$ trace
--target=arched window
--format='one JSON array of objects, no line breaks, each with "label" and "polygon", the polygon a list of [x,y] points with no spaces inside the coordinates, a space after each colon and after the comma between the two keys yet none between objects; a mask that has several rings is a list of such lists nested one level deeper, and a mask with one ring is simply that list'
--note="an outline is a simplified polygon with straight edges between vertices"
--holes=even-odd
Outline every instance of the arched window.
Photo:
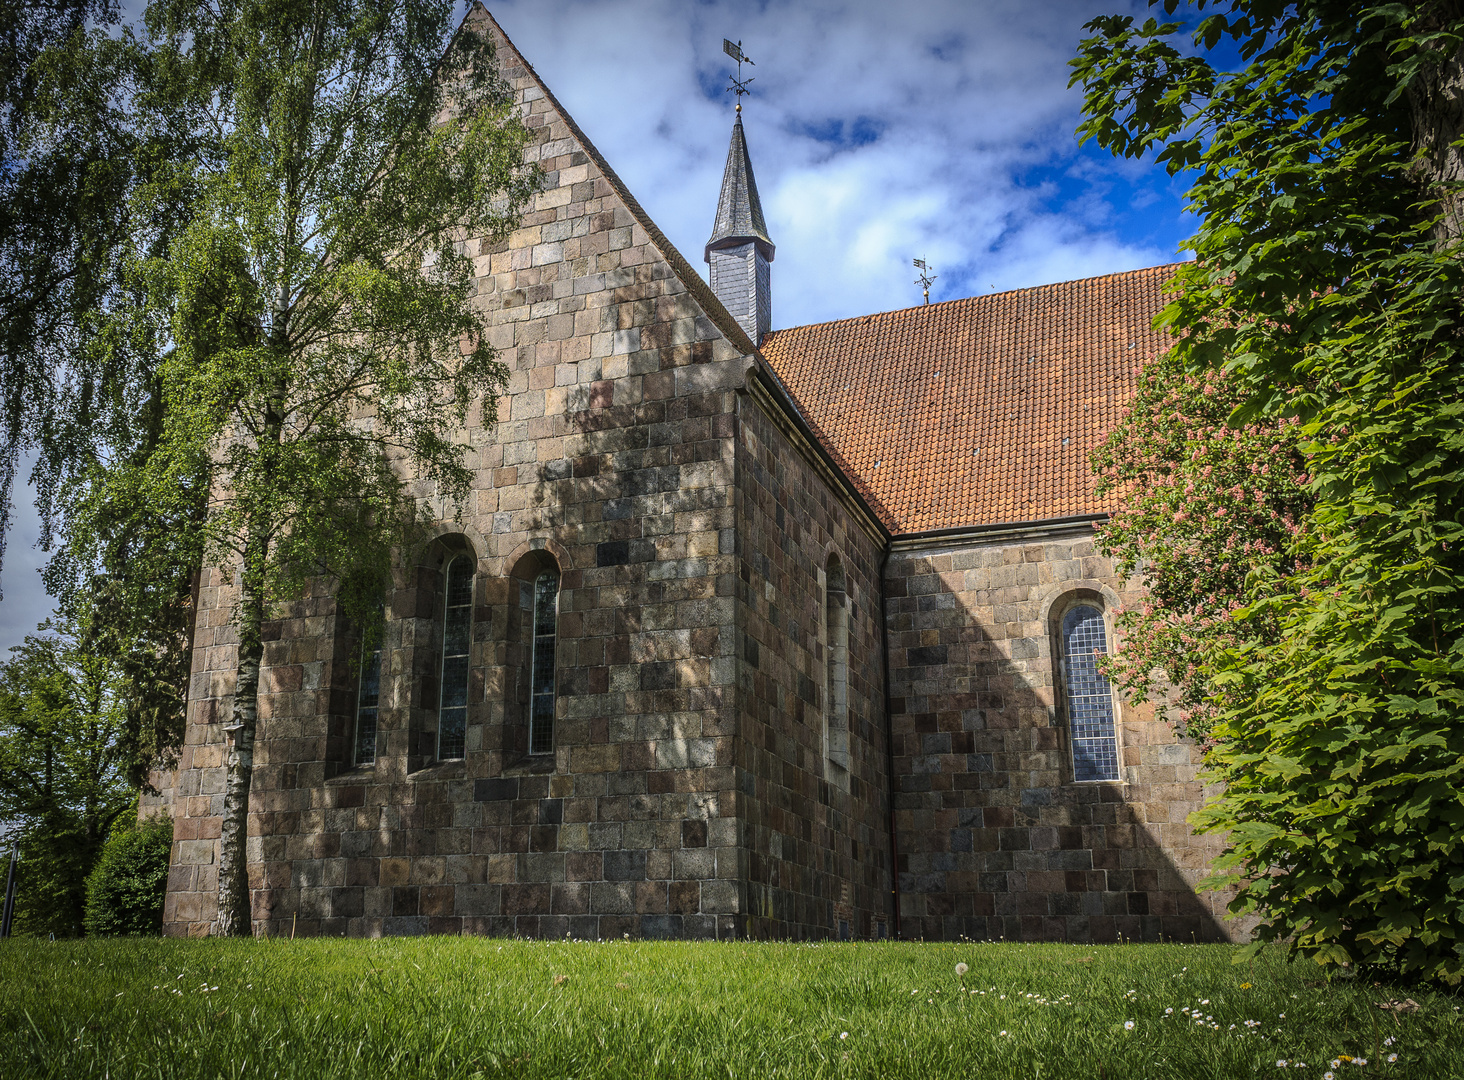
[{"label": "arched window", "polygon": [[827,764],[827,779],[842,784],[846,783],[849,764],[848,685],[849,613],[844,570],[837,557],[830,555],[825,571],[824,626],[825,666],[824,740]]},{"label": "arched window", "polygon": [[555,671],[557,640],[557,613],[560,578],[558,572],[552,569],[543,569],[535,577],[532,588],[532,639],[530,665],[529,750],[530,754],[549,754],[554,750],[555,696]]},{"label": "arched window", "polygon": [[450,561],[446,577],[437,742],[437,759],[442,760],[462,758],[465,752],[467,709],[472,620],[474,563],[469,555],[459,554]]},{"label": "arched window", "polygon": [[1062,665],[1072,749],[1073,773],[1075,781],[1119,780],[1117,744],[1112,693],[1109,682],[1097,667],[1097,658],[1107,653],[1105,624],[1102,609],[1090,604],[1079,604],[1067,609],[1061,620]]},{"label": "arched window", "polygon": [[352,743],[352,764],[359,766],[371,766],[375,764],[378,750],[378,715],[381,663],[381,649],[379,645],[360,667],[357,691],[354,732]]}]

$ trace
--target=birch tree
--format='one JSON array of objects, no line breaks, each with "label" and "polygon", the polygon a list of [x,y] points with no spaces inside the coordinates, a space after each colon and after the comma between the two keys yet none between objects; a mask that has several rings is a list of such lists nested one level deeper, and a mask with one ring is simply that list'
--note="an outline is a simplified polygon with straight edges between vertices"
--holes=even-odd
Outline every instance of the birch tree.
[{"label": "birch tree", "polygon": [[164,251],[134,266],[140,308],[119,315],[159,336],[163,411],[160,445],[128,479],[146,505],[165,506],[177,497],[177,477],[207,476],[210,504],[198,527],[205,556],[233,576],[238,653],[226,764],[216,932],[227,936],[252,932],[245,847],[265,621],[272,610],[316,579],[330,581],[346,614],[369,625],[395,550],[410,539],[425,498],[452,505],[469,490],[462,431],[470,419],[490,427],[506,377],[470,307],[474,267],[464,241],[505,237],[538,184],[538,173],[523,162],[526,133],[487,43],[465,26],[449,39],[451,6],[426,0],[213,0],[159,0],[146,13],[146,50],[158,75],[141,107],[188,120],[204,149],[157,178],[154,190],[188,197],[189,219]]}]

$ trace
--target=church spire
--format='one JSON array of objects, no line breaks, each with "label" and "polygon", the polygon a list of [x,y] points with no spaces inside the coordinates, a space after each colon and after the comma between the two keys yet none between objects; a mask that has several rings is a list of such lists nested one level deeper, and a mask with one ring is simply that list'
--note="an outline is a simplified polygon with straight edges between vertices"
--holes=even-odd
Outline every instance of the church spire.
[{"label": "church spire", "polygon": [[770,328],[770,265],[776,250],[768,233],[746,144],[739,103],[731,138],[714,228],[705,249],[705,258],[709,265],[712,290],[755,343],[759,344]]}]

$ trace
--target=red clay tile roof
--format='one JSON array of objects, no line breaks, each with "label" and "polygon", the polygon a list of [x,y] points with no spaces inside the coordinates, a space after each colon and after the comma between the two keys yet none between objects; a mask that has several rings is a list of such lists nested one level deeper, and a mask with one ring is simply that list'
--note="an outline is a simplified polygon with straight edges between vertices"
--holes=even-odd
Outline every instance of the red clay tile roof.
[{"label": "red clay tile roof", "polygon": [[1096,498],[1088,457],[1120,420],[1142,359],[1165,347],[1165,335],[1149,325],[1165,302],[1162,287],[1175,271],[1170,265],[776,331],[764,338],[761,351],[813,429],[894,534],[1032,521],[1109,512],[1113,500]]}]

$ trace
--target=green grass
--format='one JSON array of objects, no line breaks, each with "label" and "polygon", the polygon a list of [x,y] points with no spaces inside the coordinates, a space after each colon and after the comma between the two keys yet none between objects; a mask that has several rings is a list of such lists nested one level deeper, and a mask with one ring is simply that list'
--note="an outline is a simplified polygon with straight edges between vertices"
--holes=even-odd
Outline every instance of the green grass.
[{"label": "green grass", "polygon": [[[1276,952],[1247,967],[1233,965],[1231,947],[1183,945],[1106,946],[983,944],[528,943],[484,939],[432,938],[379,940],[0,942],[0,1075],[7,1077],[209,1078],[522,1077],[844,1077],[1319,1078],[1341,1054],[1368,1058],[1367,1067],[1343,1063],[1335,1077],[1464,1078],[1464,1024],[1455,995],[1346,980],[1323,983],[1310,964],[1287,965]],[[1408,996],[1422,1007],[1401,1015],[1382,1012],[1374,1003]],[[1195,1023],[1185,1008],[1214,1019]]]}]

